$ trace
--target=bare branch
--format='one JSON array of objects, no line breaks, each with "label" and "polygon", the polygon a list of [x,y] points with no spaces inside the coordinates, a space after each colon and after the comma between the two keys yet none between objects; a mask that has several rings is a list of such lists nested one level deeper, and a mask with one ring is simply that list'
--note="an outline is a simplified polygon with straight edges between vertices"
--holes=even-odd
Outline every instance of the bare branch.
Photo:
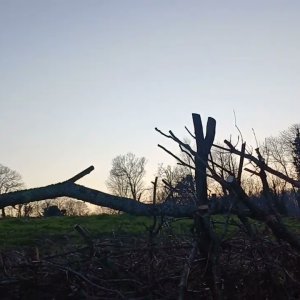
[{"label": "bare branch", "polygon": [[212,170],[215,171],[215,166],[222,170],[226,172],[230,175],[234,176],[234,173],[228,169],[223,166],[222,166],[219,164],[215,162],[211,159],[207,160],[212,164]]},{"label": "bare branch", "polygon": [[[255,157],[250,154],[245,153],[244,156],[246,158],[253,162],[258,166],[268,172],[288,182],[294,186],[300,188],[300,181],[296,180],[295,180],[276,170],[275,170],[259,160],[259,159]],[[240,155],[242,154],[241,151],[237,150],[229,141],[225,140],[224,142],[229,148],[231,153],[238,154],[236,155]]]},{"label": "bare branch", "polygon": [[181,165],[188,167],[192,169],[194,169],[196,168],[186,163],[181,159],[170,151],[161,145],[159,143],[158,146],[159,147],[169,154],[170,155],[180,162]]},{"label": "bare branch", "polygon": [[169,131],[170,134],[172,139],[187,150],[193,155],[196,156],[197,154],[191,147],[189,144],[182,142],[179,138],[178,139],[172,131]]},{"label": "bare branch", "polygon": [[94,170],[94,166],[91,166],[81,172],[74,176],[68,180],[66,181],[70,182],[74,182],[78,181],[78,180],[92,172]]},{"label": "bare branch", "polygon": [[224,151],[231,152],[231,149],[226,148],[216,144],[213,144],[213,147],[217,148]]},{"label": "bare branch", "polygon": [[160,130],[156,127],[155,126],[155,130],[161,134],[162,135],[168,138],[172,138],[171,139],[173,138],[171,136],[166,134]]},{"label": "bare branch", "polygon": [[254,175],[259,176],[260,176],[260,173],[252,170],[248,168],[244,168],[244,170]]},{"label": "bare branch", "polygon": [[189,129],[185,126],[185,128],[189,134],[192,138],[196,139],[195,135],[192,134]]},{"label": "bare branch", "polygon": [[237,178],[238,182],[241,182],[242,170],[243,169],[244,157],[246,145],[246,143],[243,143],[242,145],[240,159],[238,171],[238,175]]},{"label": "bare branch", "polygon": [[189,152],[184,149],[183,149],[182,145],[179,145],[181,151],[187,155],[193,162],[194,163],[195,163],[195,159],[194,158]]},{"label": "bare branch", "polygon": [[179,295],[178,300],[182,300],[186,298],[184,297],[188,282],[188,279],[190,272],[191,267],[197,253],[198,246],[196,241],[194,241],[192,249],[188,258],[184,266],[181,277],[179,285]]},{"label": "bare branch", "polygon": [[237,122],[235,110],[233,110],[234,116],[235,126],[239,133],[241,138],[241,142],[244,143],[243,141],[243,137],[241,131],[237,125]]}]

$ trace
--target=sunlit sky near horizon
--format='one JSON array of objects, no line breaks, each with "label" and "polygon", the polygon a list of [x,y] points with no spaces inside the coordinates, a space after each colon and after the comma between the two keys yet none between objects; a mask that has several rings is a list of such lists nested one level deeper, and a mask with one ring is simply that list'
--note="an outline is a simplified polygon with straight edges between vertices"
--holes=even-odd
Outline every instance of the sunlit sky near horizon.
[{"label": "sunlit sky near horizon", "polygon": [[102,1],[80,0],[0,0],[0,142],[0,163],[18,171],[22,175],[27,187],[41,186],[65,180],[91,165],[95,166],[95,171],[77,183],[106,191],[105,183],[114,156],[131,152],[147,158],[147,181],[152,180],[159,163],[176,163],[157,147],[158,142],[177,152],[177,147],[154,131],[155,126],[165,131],[172,129],[180,138],[188,137],[184,125],[192,129],[192,112],[200,113],[205,123],[209,115],[217,120],[217,140],[221,141],[230,136],[237,137],[238,133],[234,125],[234,109],[237,119],[237,123],[248,143],[255,146],[252,127],[260,142],[268,136],[277,134],[291,125],[300,122],[300,1],[272,1],[256,0],[248,1],[136,0]]}]

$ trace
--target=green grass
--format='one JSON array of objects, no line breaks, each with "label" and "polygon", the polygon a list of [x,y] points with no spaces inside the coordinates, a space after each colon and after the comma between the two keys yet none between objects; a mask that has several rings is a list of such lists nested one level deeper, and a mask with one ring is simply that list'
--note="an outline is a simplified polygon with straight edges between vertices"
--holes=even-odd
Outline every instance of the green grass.
[{"label": "green grass", "polygon": [[[20,246],[42,246],[51,243],[55,243],[64,245],[70,242],[80,244],[84,243],[82,237],[74,230],[74,226],[78,224],[86,228],[94,239],[100,236],[123,235],[129,234],[132,235],[140,235],[147,234],[147,228],[153,223],[152,218],[146,217],[139,217],[125,214],[119,215],[106,215],[79,217],[65,217],[35,218],[14,218],[0,219],[0,250]],[[193,223],[193,221],[188,219],[182,219],[171,222],[169,227],[164,228],[164,233],[190,234]],[[225,231],[227,237],[233,236],[238,229],[236,225],[225,225],[227,218],[224,216],[212,216],[215,223],[215,228],[218,235],[223,236]],[[284,218],[285,223],[292,232],[300,233],[300,220],[292,218]],[[238,221],[237,217],[231,217],[230,221]],[[256,227],[262,227],[258,222],[253,222]]]},{"label": "green grass", "polygon": [[[125,214],[119,215],[107,215],[76,217],[67,217],[33,218],[8,218],[0,220],[0,249],[1,249],[13,246],[30,246],[40,244],[47,240],[60,240],[64,239],[69,241],[80,242],[81,238],[79,234],[74,229],[74,227],[77,223],[87,229],[93,238],[95,238],[100,235],[126,234],[137,235],[143,234],[147,232],[147,228],[152,224],[152,219],[147,217],[138,217]],[[183,233],[190,229],[191,221],[187,220],[181,220],[179,221],[173,222],[171,229],[178,233]]]},{"label": "green grass", "polygon": [[[241,224],[237,216],[230,216],[229,221],[229,225],[225,225],[227,221],[228,220],[226,216],[222,215],[217,215],[212,218],[216,223],[216,227],[215,227],[217,234],[221,235],[222,236],[227,226],[227,232],[226,236],[229,237],[233,236],[238,230],[238,226],[232,224],[236,222],[237,223]],[[282,217],[282,221],[283,223],[288,229],[289,230],[295,234],[300,235],[300,219],[289,217]],[[262,222],[248,218],[250,219],[248,219],[251,225],[255,232],[261,232],[265,231],[267,225]]]},{"label": "green grass", "polygon": [[288,229],[294,232],[295,233],[300,234],[300,219],[294,218],[283,218],[284,225],[285,224],[288,228]]}]

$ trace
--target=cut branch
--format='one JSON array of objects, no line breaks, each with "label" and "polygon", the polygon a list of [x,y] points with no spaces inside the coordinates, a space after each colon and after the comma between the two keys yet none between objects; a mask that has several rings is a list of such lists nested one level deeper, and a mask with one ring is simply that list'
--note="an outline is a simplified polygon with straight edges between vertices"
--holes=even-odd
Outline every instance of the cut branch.
[{"label": "cut branch", "polygon": [[161,145],[158,144],[158,147],[162,149],[177,160],[178,160],[179,163],[184,166],[188,167],[192,169],[194,169],[196,168],[186,163],[181,159],[170,151]]},{"label": "cut branch", "polygon": [[[255,163],[258,166],[268,172],[282,179],[296,187],[300,188],[300,181],[293,179],[278,171],[273,169],[263,162],[261,161],[257,158],[250,154],[246,153],[244,153],[244,157]],[[230,151],[230,152],[240,156],[242,155],[242,152],[236,149],[229,141],[225,140],[224,139],[224,143],[230,148],[228,149],[224,148],[224,150]]]},{"label": "cut branch", "polygon": [[179,285],[179,295],[178,300],[182,300],[185,299],[185,293],[187,289],[188,279],[190,272],[191,267],[197,253],[197,249],[198,249],[196,240],[193,244],[193,246],[189,256],[184,266]]},{"label": "cut branch", "polygon": [[192,134],[189,129],[185,126],[185,128],[189,134],[192,138],[196,139],[195,135]]},{"label": "cut branch", "polygon": [[87,175],[93,171],[94,170],[94,166],[91,166],[81,172],[74,176],[68,180],[66,181],[70,182],[74,182],[73,183],[77,181],[83,177]]},{"label": "cut branch", "polygon": [[246,147],[246,143],[245,142],[242,144],[241,151],[240,159],[239,163],[238,174],[237,179],[240,184],[241,181],[242,174],[244,159],[245,151]]},{"label": "cut branch", "polygon": [[192,217],[197,209],[196,205],[179,205],[171,202],[159,204],[156,205],[143,203],[132,199],[111,195],[103,192],[79,185],[69,181],[64,182],[42,187],[13,192],[0,195],[0,209],[9,206],[13,206],[19,204],[25,204],[30,202],[51,199],[64,196],[88,202],[97,205],[121,211],[135,215],[148,216],[161,216],[184,217]]}]

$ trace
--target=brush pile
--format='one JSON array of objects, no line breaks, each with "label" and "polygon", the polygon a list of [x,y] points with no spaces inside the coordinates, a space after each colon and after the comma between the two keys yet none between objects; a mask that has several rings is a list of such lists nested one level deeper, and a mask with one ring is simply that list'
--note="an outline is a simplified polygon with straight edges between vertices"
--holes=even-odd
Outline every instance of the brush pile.
[{"label": "brush pile", "polygon": [[[101,237],[84,246],[72,245],[62,240],[54,241],[48,239],[40,242],[40,246],[0,252],[0,289],[1,299],[183,299],[213,299],[213,295],[207,282],[207,257],[202,257],[197,249],[192,258],[190,254],[193,249],[193,240],[191,236],[185,235],[162,235],[152,239],[147,236],[124,236]],[[221,245],[220,258],[220,288],[223,299],[300,299],[300,255],[285,242],[278,242],[266,234],[258,234],[252,240],[244,232],[239,232],[232,237],[223,241]]]}]

